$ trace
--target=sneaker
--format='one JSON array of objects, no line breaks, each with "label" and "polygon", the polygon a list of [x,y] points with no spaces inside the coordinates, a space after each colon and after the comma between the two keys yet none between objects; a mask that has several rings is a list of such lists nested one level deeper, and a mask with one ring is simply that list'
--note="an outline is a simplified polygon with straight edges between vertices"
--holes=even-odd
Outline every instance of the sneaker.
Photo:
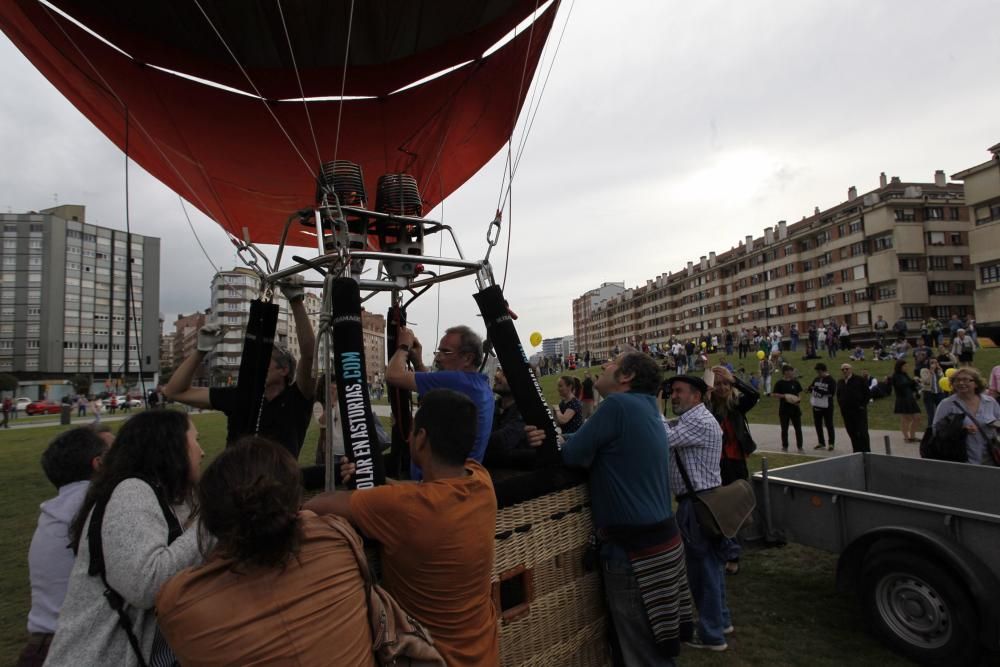
[{"label": "sneaker", "polygon": [[720,644],[704,644],[699,636],[695,635],[691,640],[684,642],[686,646],[696,649],[705,649],[716,652],[722,652],[728,650],[728,644],[724,642]]},{"label": "sneaker", "polygon": [[725,635],[729,635],[735,633],[735,629],[733,625],[730,625],[723,629],[723,634]]},{"label": "sneaker", "polygon": [[827,451],[832,451],[834,450],[834,446],[833,445],[829,445],[827,448]]},{"label": "sneaker", "polygon": [[814,447],[815,450],[822,450],[827,448],[827,446],[825,444],[821,443]]}]

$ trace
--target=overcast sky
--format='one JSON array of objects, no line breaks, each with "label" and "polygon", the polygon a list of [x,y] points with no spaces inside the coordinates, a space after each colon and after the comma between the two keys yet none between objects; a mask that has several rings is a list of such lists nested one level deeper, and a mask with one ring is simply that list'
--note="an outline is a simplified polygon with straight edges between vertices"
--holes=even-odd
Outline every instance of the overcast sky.
[{"label": "overcast sky", "polygon": [[[951,174],[989,159],[985,148],[1000,142],[1000,50],[997,46],[1000,4],[994,0],[909,1],[657,2],[576,2],[514,182],[513,209],[507,211],[502,243],[492,255],[498,281],[503,278],[508,224],[512,232],[507,293],[523,342],[533,330],[550,337],[572,334],[571,299],[607,280],[634,286],[714,250],[720,252],[781,219],[792,221],[843,201],[851,184],[862,193],[877,186],[880,171],[907,181],[931,181],[936,168]],[[124,162],[122,153],[88,122],[0,34],[0,210],[18,212],[68,203],[87,205],[88,222],[124,229]],[[195,243],[176,195],[133,164],[130,187],[132,231],[162,238],[161,310],[171,322],[176,314],[207,307],[212,268]],[[431,215],[457,228],[467,256],[482,256],[501,184],[502,158],[496,158]],[[472,298],[472,279],[449,282],[424,296],[409,311],[419,336],[432,347],[437,328],[467,322],[482,330]],[[215,265],[231,269],[236,260],[224,232],[189,205],[194,224]],[[564,0],[540,73],[546,69],[571,4]]]}]

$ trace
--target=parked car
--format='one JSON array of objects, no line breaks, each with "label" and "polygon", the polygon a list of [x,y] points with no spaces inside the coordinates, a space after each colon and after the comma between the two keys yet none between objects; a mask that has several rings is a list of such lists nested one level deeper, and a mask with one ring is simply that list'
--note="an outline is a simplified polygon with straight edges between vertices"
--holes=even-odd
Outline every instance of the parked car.
[{"label": "parked car", "polygon": [[14,403],[18,411],[24,411],[29,404],[33,402],[33,400],[29,398],[25,397],[14,398]]},{"label": "parked car", "polygon": [[53,401],[44,400],[42,401],[35,401],[30,403],[24,408],[24,412],[28,415],[47,414],[60,414],[62,408],[61,404]]},{"label": "parked car", "polygon": [[143,402],[141,399],[134,397],[128,397],[124,395],[120,395],[116,397],[117,399],[117,403],[119,407],[126,405],[126,400],[128,406],[132,408],[139,407],[143,407]]}]

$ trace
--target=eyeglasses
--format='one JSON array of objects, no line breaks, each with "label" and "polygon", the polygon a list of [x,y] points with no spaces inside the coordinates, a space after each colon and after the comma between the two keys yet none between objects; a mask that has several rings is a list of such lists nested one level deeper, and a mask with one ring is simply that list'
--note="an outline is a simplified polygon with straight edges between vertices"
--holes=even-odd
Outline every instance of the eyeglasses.
[{"label": "eyeglasses", "polygon": [[439,349],[435,350],[435,355],[439,354],[445,356],[449,356],[453,354],[456,354],[456,351],[452,350],[443,349],[439,348]]}]

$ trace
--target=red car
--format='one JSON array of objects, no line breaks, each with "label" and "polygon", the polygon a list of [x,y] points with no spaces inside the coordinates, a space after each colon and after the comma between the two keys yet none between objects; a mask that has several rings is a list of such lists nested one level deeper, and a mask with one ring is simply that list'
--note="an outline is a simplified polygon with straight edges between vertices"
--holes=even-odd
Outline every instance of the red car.
[{"label": "red car", "polygon": [[44,400],[46,401],[36,401],[28,404],[24,409],[25,413],[30,416],[32,415],[45,414],[60,414],[62,408],[61,404],[53,401]]}]

